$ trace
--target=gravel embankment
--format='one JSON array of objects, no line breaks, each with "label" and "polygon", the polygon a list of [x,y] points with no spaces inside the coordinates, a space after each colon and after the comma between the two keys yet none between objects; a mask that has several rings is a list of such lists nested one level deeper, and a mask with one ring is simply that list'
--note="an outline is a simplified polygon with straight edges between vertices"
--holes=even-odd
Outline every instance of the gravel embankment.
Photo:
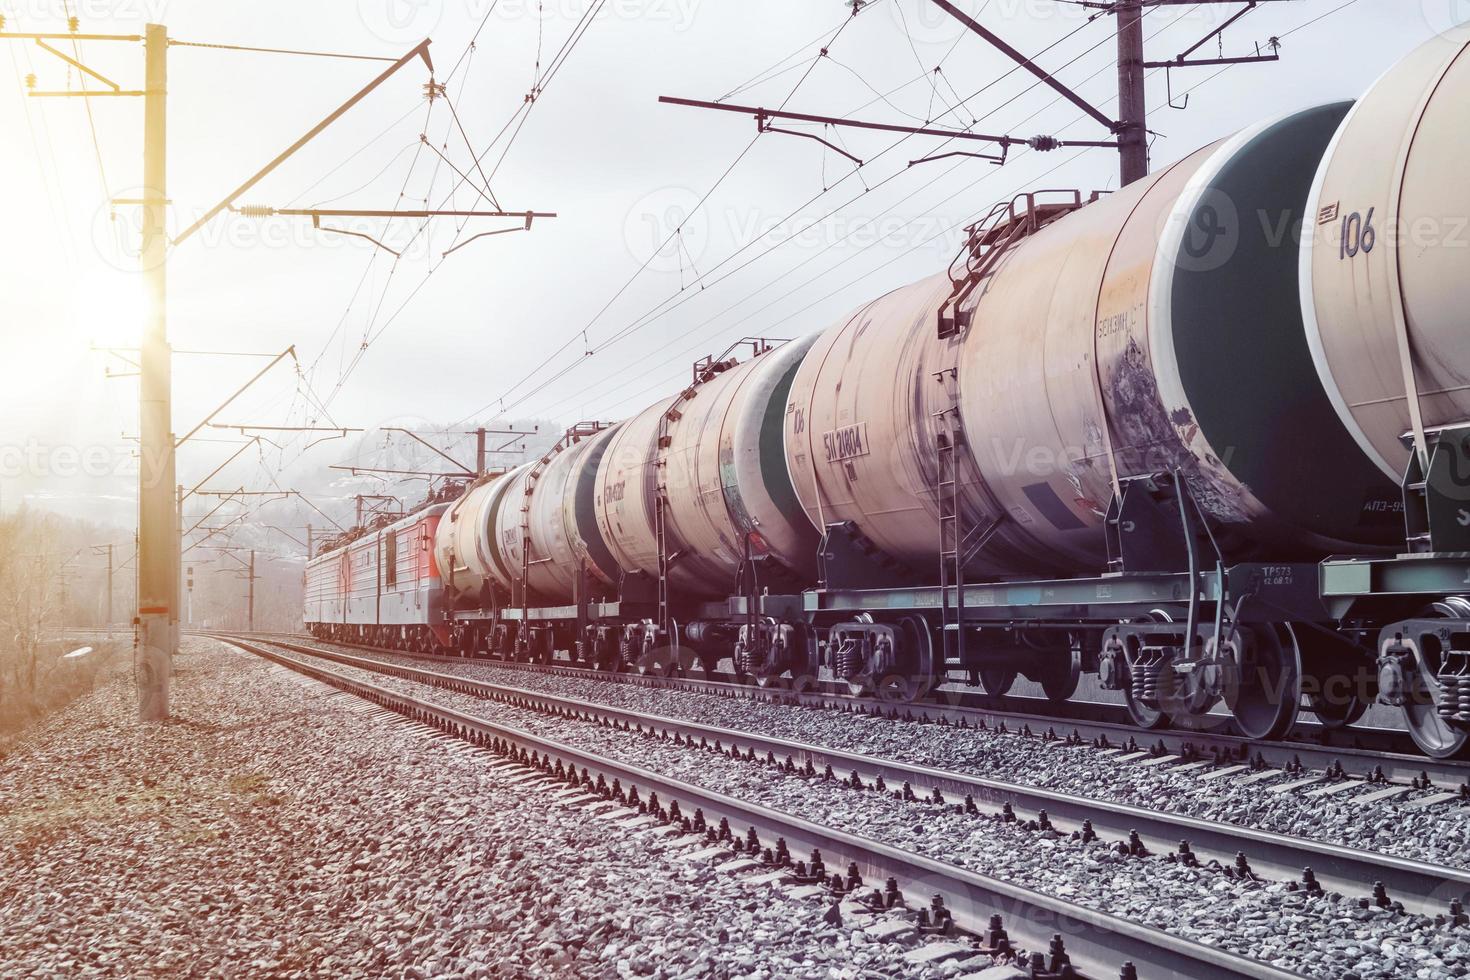
[{"label": "gravel embankment", "polygon": [[1440,865],[1470,868],[1470,805],[1450,802],[1419,810],[1405,805],[1429,794],[1415,790],[1395,799],[1361,807],[1351,797],[1378,787],[1366,787],[1337,796],[1305,800],[1297,793],[1273,794],[1269,788],[1295,779],[1285,774],[1239,787],[1232,778],[1202,782],[1200,773],[1172,773],[1169,769],[1118,765],[1085,746],[1044,748],[1042,742],[1016,735],[843,713],[827,709],[766,704],[751,700],[515,670],[484,663],[427,662],[354,649],[345,652],[536,691],[877,756],[905,762],[1136,805],[1357,847]]},{"label": "gravel embankment", "polygon": [[628,833],[539,789],[517,786],[491,755],[370,713],[361,703],[214,641],[186,638],[174,677],[172,723],[146,727],[137,724],[130,679],[125,670],[27,735],[0,764],[0,977],[207,975],[450,977],[942,976],[962,971],[958,962],[923,968],[908,961],[913,947],[873,940],[851,909],[838,924],[823,920],[828,908],[680,858],[689,845]]},{"label": "gravel embankment", "polygon": [[631,734],[441,690],[334,663],[332,669],[486,717],[493,717],[537,735],[555,739],[835,827],[840,827],[957,865],[1012,880],[1064,898],[1306,975],[1341,980],[1443,980],[1470,975],[1470,929],[1447,929],[1430,918],[1357,905],[1333,896],[1317,898],[1279,883],[1238,880],[1215,868],[1192,868],[1157,857],[1122,857],[1101,840],[1090,843],[955,812],[955,808],[913,803],[827,781]]}]

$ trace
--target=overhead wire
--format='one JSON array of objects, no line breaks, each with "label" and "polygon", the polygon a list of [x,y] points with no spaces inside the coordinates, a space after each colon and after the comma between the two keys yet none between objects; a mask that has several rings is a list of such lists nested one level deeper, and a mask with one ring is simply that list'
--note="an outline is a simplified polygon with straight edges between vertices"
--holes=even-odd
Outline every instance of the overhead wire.
[{"label": "overhead wire", "polygon": [[[596,353],[643,329],[688,301],[693,294],[680,296],[687,290],[681,289],[594,347],[592,353]],[[717,285],[774,251],[799,237],[800,233],[782,238],[704,287]],[[889,183],[908,171],[904,169],[895,172],[873,186],[808,223],[802,231],[823,222],[868,193]],[[820,198],[855,174],[855,170],[806,200],[777,223],[783,225]],[[702,279],[716,272],[755,244],[760,239],[754,239],[741,246],[703,275]],[[967,103],[1020,70],[1020,66],[1013,66],[997,78],[986,84],[966,99]],[[1046,47],[1040,54],[1045,54],[1078,34],[1091,23],[1087,21]],[[567,365],[541,384],[551,384],[586,362],[585,357]],[[454,424],[460,424],[501,402],[504,410],[523,402],[524,398],[503,406],[503,397],[497,402],[491,402]],[[913,134],[906,134],[867,162],[876,161],[912,138]],[[1071,60],[1068,65],[1105,44],[1110,38],[1104,38]],[[1038,79],[1024,90],[1028,92],[1042,84]],[[530,380],[524,378],[512,388],[518,388]],[[967,131],[977,124],[977,119],[960,132]],[[956,137],[949,137],[940,146],[948,145]],[[565,344],[557,353],[567,349]]]},{"label": "overhead wire", "polygon": [[[518,121],[499,157],[487,176],[493,180],[499,167],[539,99],[587,31],[607,0],[599,0],[596,4],[588,8],[563,44],[542,78],[536,98],[527,99],[483,152],[474,157],[477,168],[512,122]],[[368,335],[362,351],[385,332],[425,286],[435,271],[444,263],[442,255],[438,262],[433,262],[424,275],[400,304],[376,330]],[[458,224],[450,245],[456,244],[468,222],[467,218]],[[415,241],[427,225],[426,220],[409,240],[409,246]],[[454,195],[463,184],[463,179],[452,187],[444,202]],[[360,359],[361,352],[349,367],[349,372]],[[340,387],[340,382],[334,389],[333,398]],[[485,195],[478,193],[477,200]]]},{"label": "overhead wire", "polygon": [[[876,272],[903,258],[906,253],[899,253],[891,257],[876,268],[867,270],[821,297],[766,326],[762,332],[768,333],[778,329],[792,319],[828,300],[854,285],[869,278]],[[746,320],[762,312],[820,278],[832,272],[837,268],[873,246],[865,246],[856,253],[840,261],[830,268],[809,279],[804,283],[751,314],[738,323],[726,328],[730,332],[743,327]],[[1279,37],[1287,37],[1315,24],[1337,12],[1355,4],[1359,0],[1346,0],[1346,2],[1283,33]],[[607,410],[619,406],[663,385],[674,383],[671,379],[665,378],[608,405],[607,409],[599,410],[598,415],[605,414]],[[1227,64],[1185,90],[1188,94],[1194,92],[1211,82],[1237,65]],[[974,216],[972,215],[941,230],[918,245],[919,249],[970,222]],[[1086,150],[1079,150],[1061,163],[1028,181],[1033,183],[1038,180],[1046,177],[1079,158]],[[1086,115],[1079,115],[1057,132],[1061,132],[1086,119]],[[1059,97],[1037,112],[1043,111],[1060,101]],[[1116,100],[1116,95],[1103,101],[1104,105]],[[1097,71],[1085,81],[1090,80],[1107,69]],[[1162,69],[1156,69],[1148,73],[1150,77],[1155,75]],[[970,189],[966,187],[946,201]],[[999,172],[993,171],[980,180]],[[1165,28],[1161,28],[1150,37],[1156,35]],[[614,388],[609,394],[615,393],[619,388]],[[707,324],[720,315],[704,322]],[[673,358],[662,363],[671,363]],[[654,370],[663,365],[656,365]]]},{"label": "overhead wire", "polygon": [[[790,295],[792,295],[816,281],[824,276],[829,275],[839,266],[848,262],[851,260],[856,259],[857,255],[872,248],[881,243],[881,239],[878,241],[872,242],[872,244],[866,245],[851,256],[846,257],[827,269],[820,272],[805,281],[797,287],[790,289],[779,297],[777,297],[758,310],[754,310],[753,313],[748,314],[738,323],[733,326],[725,326],[727,327],[722,329],[723,334],[732,334],[735,330],[737,328],[758,314],[763,313],[764,310],[768,310],[783,300]],[[809,256],[800,263],[796,264],[775,278],[753,291],[748,291],[743,300],[739,300],[735,303],[725,309],[718,311],[698,325],[691,329],[694,331],[699,331],[719,319],[727,313],[730,313],[743,303],[750,298],[756,297],[756,295],[764,295],[764,292],[778,282],[780,282],[788,276],[810,263],[817,259],[825,253],[825,251],[817,251]],[[895,201],[872,218],[863,223],[863,225],[859,225],[847,234],[836,242],[833,242],[833,247],[839,245],[858,234],[858,233],[864,225],[871,225],[877,219],[888,213],[905,203],[912,198],[936,184],[947,176],[964,166],[964,162],[958,162],[950,166],[934,178],[919,187],[915,188],[899,200]],[[999,168],[994,170],[990,170],[979,178],[952,194],[944,200],[938,202],[940,204],[945,204],[962,194],[972,191],[979,183],[1002,171]],[[690,347],[686,348],[679,353],[669,359],[662,361],[654,366],[652,370],[657,370],[665,364],[673,363],[676,360],[701,347],[708,342],[712,342],[717,345],[717,341],[706,341],[700,340]],[[1023,125],[1031,119],[1035,118],[1050,109],[1062,99],[1058,97],[1038,109],[1037,109],[1024,119],[1018,121],[1016,125]],[[1103,68],[1097,69],[1097,71],[1093,72],[1080,82],[1079,85],[1085,84],[1100,75],[1106,71],[1110,71],[1112,65],[1104,65]],[[1073,62],[1069,62],[1069,65],[1087,54],[1091,53],[1092,50],[1097,50],[1097,45],[1085,51],[1073,60]],[[1059,165],[1055,167],[1040,176],[1046,176],[1054,172],[1059,167],[1065,165]],[[1081,119],[1085,118],[1085,116],[1079,116],[1079,118],[1072,121],[1072,123],[1067,123],[1068,126],[1073,125]],[[948,231],[953,231],[954,226],[950,227],[940,234],[947,234]],[[1074,154],[1067,161],[1074,160],[1081,154]],[[547,413],[552,413],[558,409],[556,408],[548,408]],[[613,404],[622,404],[626,399]],[[932,238],[922,244],[928,244],[928,241],[933,241],[933,238]],[[556,405],[559,407],[565,403],[560,403]],[[666,382],[657,382],[655,386],[659,383],[668,383]],[[617,392],[617,387],[612,390]],[[623,388],[624,385],[620,385],[619,388]],[[606,392],[606,394],[612,394],[612,392]]]},{"label": "overhead wire", "polygon": [[[692,329],[698,330],[711,324],[749,299],[759,296],[763,296],[770,287],[816,259],[825,252],[816,252],[804,261],[780,274],[774,279],[757,289],[747,291],[744,299],[739,300],[729,307],[716,313]],[[769,302],[764,306],[750,314],[737,324],[722,329],[732,332],[742,326],[746,320],[768,309],[814,282],[818,279],[833,272],[836,268],[881,243],[881,239],[863,247],[858,252],[846,257],[826,270],[812,277],[793,289]],[[904,203],[956,170],[965,165],[960,162],[952,165],[942,173],[909,193],[864,223],[869,226],[879,217],[890,212],[895,208]],[[1016,126],[1023,125],[1058,104],[1062,99],[1058,96],[1017,122]],[[947,203],[956,197],[971,190],[979,183],[1002,171],[992,170],[939,203]],[[1073,58],[1063,68],[1069,67],[1099,47],[1109,39],[1106,38]],[[1112,64],[1107,64],[1088,75],[1080,84],[1085,84],[1112,68]],[[842,238],[837,244],[841,244],[854,236],[862,229],[863,225],[859,225]],[[1171,25],[1162,25],[1150,35],[1150,39],[1156,37]],[[1064,129],[1069,128],[1079,122],[1084,120],[1087,116],[1080,116],[1071,121]],[[923,245],[939,236],[931,236]],[[957,226],[953,226],[940,234],[947,233]],[[1043,176],[1054,172],[1056,168],[1047,171]],[[1075,154],[1068,160],[1076,158],[1079,154]],[[1030,88],[1035,88],[1038,83],[1034,83]],[[671,359],[661,363],[672,363]],[[820,221],[826,219],[825,215]],[[1156,74],[1156,71],[1149,74]]]},{"label": "overhead wire", "polygon": [[[103,190],[104,200],[110,203],[112,196],[96,128],[90,97],[84,95],[82,99],[92,143],[100,181]],[[73,52],[78,63],[82,62],[80,43],[73,38],[72,45]],[[88,91],[86,73],[79,73],[79,81],[83,94]],[[70,0],[64,0],[63,4],[64,12],[70,22],[72,18]]]},{"label": "overhead wire", "polygon": [[[936,97],[946,108],[946,115],[952,114],[959,118],[953,107],[947,105],[944,98],[939,92],[937,84],[927,72],[927,68],[919,54],[917,46],[903,10],[902,0],[895,0],[895,6],[903,32],[916,62],[922,71],[926,71],[925,78],[929,81],[930,93],[929,107],[925,119],[926,123],[933,119],[933,104]],[[990,5],[990,0],[986,1],[974,16],[978,19]],[[963,35],[963,31],[958,31],[955,45]],[[949,52],[955,50],[952,45]]]},{"label": "overhead wire", "polygon": [[[454,423],[456,426],[485,411],[498,402],[502,403],[524,384],[577,342],[578,338],[585,338],[587,333],[616,301],[622,296],[683,229],[683,221],[643,260],[634,272],[612,296],[583,326],[544,358],[527,376],[487,404]],[[855,18],[847,17],[829,37],[816,57],[811,59],[802,75],[780,104],[783,109],[787,105],[831,47]],[[697,213],[745,158],[758,142],[761,133],[757,132],[692,208],[690,214]]]},{"label": "overhead wire", "polygon": [[[1347,0],[1347,2],[1343,3],[1333,10],[1328,12],[1313,19],[1305,24],[1299,25],[1298,27],[1287,33],[1293,33],[1298,30],[1300,30],[1308,26],[1313,23],[1315,23],[1320,20],[1334,13],[1338,10],[1345,8],[1352,5],[1358,1],[1356,0]],[[1205,84],[1217,77],[1230,67],[1231,66],[1226,66],[1226,68],[1212,75],[1193,86],[1189,91],[1192,91],[1201,87]],[[702,275],[698,278],[702,280],[704,279],[717,270],[721,266],[717,266],[712,269],[707,271]],[[732,275],[737,272],[746,267],[750,263],[745,263],[747,264],[741,266],[730,273]],[[788,320],[792,316],[798,315],[810,306],[802,308],[804,309],[788,316],[787,318]],[[947,76],[944,80],[946,85],[950,85],[951,89],[953,89],[952,82],[951,84]],[[769,307],[769,303],[768,306],[761,309],[763,310],[754,311],[756,312],[750,315],[757,315],[765,309]],[[1068,161],[1063,161],[1063,163],[1059,164],[1058,163],[1058,167],[1065,166]],[[728,276],[723,276],[715,282],[723,281]],[[458,184],[451,192],[452,193],[458,190]],[[1052,170],[1047,171],[1048,174],[1052,172],[1058,168],[1053,168]],[[808,75],[810,71],[810,65],[808,68]],[[1068,159],[1075,159],[1076,155],[1073,157]],[[501,159],[505,158],[503,153]],[[951,47],[951,52],[955,48]],[[766,252],[763,252],[762,255],[767,254]],[[724,261],[729,261],[729,256],[728,258]],[[516,131],[519,132],[519,126]],[[956,44],[959,42],[957,38]],[[912,82],[905,84],[913,84]],[[722,261],[721,265],[725,264]],[[578,338],[573,338],[574,341]],[[1282,36],[1286,36],[1284,33]],[[916,82],[919,79],[915,79]],[[972,99],[975,96],[971,96]],[[1041,175],[1045,177],[1045,174]],[[757,256],[758,259],[761,256]],[[791,295],[789,293],[785,295]],[[396,316],[396,310],[394,315]],[[581,336],[580,332],[578,336]],[[847,67],[845,66],[839,66],[842,67]],[[502,130],[503,135],[504,130]],[[802,288],[801,286],[797,288]],[[783,320],[779,322],[784,322]],[[548,75],[550,74],[548,71]],[[802,77],[806,77],[805,75]],[[889,263],[885,263],[885,265],[887,264]],[[828,270],[829,272],[832,270]],[[817,302],[821,302],[820,300]],[[454,423],[457,425],[458,423]],[[470,185],[473,186],[473,184]],[[414,291],[417,292],[417,290]],[[894,260],[889,260],[892,261]]]},{"label": "overhead wire", "polygon": [[171,38],[167,41],[170,47],[181,47],[233,51],[238,52],[263,53],[335,59],[383,62],[397,62],[399,57],[366,55],[308,50],[260,47],[208,42],[194,42]]},{"label": "overhead wire", "polygon": [[[365,331],[363,341],[350,361],[345,363],[339,361],[338,376],[326,398],[316,397],[317,406],[325,412],[330,404],[338,395],[373,341],[386,329],[402,310],[407,301],[394,311],[378,330],[375,335],[372,330],[373,323],[380,311],[387,296],[387,291],[391,284],[391,269],[390,275],[383,285],[383,290],[368,327]],[[308,389],[315,392],[311,381],[320,363],[321,357],[329,349],[333,338],[339,334],[351,310],[373,270],[376,257],[376,252],[369,259],[338,324],[309,370],[303,377]],[[476,50],[476,41],[494,12],[498,0],[492,0],[474,33],[451,69],[444,82],[445,86],[464,68],[468,72],[468,65],[473,63],[473,55]],[[553,65],[553,69],[559,69],[570,52],[570,48],[575,46],[574,39],[568,39],[573,42],[569,45],[565,43],[558,53],[559,57]],[[430,268],[425,275],[409,294],[410,301],[427,282],[429,277],[437,266],[437,264]],[[406,193],[408,182],[411,178],[418,159],[417,152],[399,194],[401,200]],[[432,189],[439,172],[437,166],[430,179],[429,189],[424,198],[426,208],[433,193]],[[413,244],[423,232],[428,223],[427,218],[415,231],[409,240],[409,244]],[[495,140],[489,146],[493,146],[509,127],[509,120]],[[543,91],[553,72],[549,70],[541,85]],[[475,155],[471,149],[477,168],[485,153]],[[455,238],[456,242],[468,219],[456,229]],[[517,115],[521,115],[526,111],[524,102],[522,107],[518,108]],[[281,468],[286,465],[284,450],[281,455]],[[477,199],[485,197],[484,192],[477,191]],[[457,183],[451,191],[451,196],[459,189]],[[593,9],[593,13],[602,6],[600,2],[597,7]],[[429,110],[432,112],[432,99]],[[455,108],[451,102],[451,111]],[[424,127],[427,128],[427,116]],[[458,123],[457,112],[455,122]]]},{"label": "overhead wire", "polygon": [[[782,67],[788,61],[800,58],[810,50],[811,46],[822,41],[847,22],[852,19],[853,13],[843,15],[843,19],[836,26],[827,28],[809,40],[804,42],[787,55],[768,68],[756,74],[730,91],[713,101],[723,102],[743,92],[772,80],[779,74],[785,74],[802,67],[802,60],[788,67]],[[886,0],[875,0],[875,3],[865,5],[864,9],[871,8]]]}]

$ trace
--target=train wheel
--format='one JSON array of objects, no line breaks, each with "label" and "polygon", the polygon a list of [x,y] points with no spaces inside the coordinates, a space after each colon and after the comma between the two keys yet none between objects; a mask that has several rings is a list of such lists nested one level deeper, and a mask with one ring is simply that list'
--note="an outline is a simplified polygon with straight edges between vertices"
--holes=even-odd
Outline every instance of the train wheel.
[{"label": "train wheel", "polygon": [[[764,655],[753,673],[756,685],[765,688],[774,688],[792,686],[804,676],[815,676],[816,663],[809,663],[808,638],[805,628],[799,624],[780,626],[777,631],[786,646],[779,656]],[[738,670],[741,658],[736,656],[734,662]],[[785,676],[789,671],[790,679]]]},{"label": "train wheel", "polygon": [[[1151,730],[1169,726],[1171,719],[1167,711],[1147,704],[1135,697],[1131,675],[1134,665],[1133,656],[1125,653],[1123,658],[1125,675],[1122,679],[1122,691],[1129,716],[1134,725],[1142,729]],[[1157,609],[1132,621],[1136,623],[1168,623],[1174,620],[1166,610]]]},{"label": "train wheel", "polygon": [[1035,678],[1049,700],[1057,702],[1067,701],[1074,695],[1080,682],[1081,670],[1081,651],[1077,648],[1071,648],[1064,654],[1047,660],[1046,665]]},{"label": "train wheel", "polygon": [[1409,678],[1402,712],[1406,727],[1417,746],[1428,756],[1438,759],[1448,759],[1465,754],[1470,743],[1470,732],[1451,726],[1439,716],[1437,702],[1440,688],[1433,674],[1422,667]]},{"label": "train wheel", "polygon": [[794,630],[795,645],[792,662],[789,670],[790,676],[789,687],[794,691],[802,691],[817,688],[820,682],[820,663],[819,659],[820,643],[816,632],[810,625],[798,624]]},{"label": "train wheel", "polygon": [[[1438,759],[1446,759],[1465,754],[1470,750],[1470,732],[1450,725],[1439,715],[1438,702],[1442,689],[1437,678],[1439,667],[1438,658],[1425,657],[1422,652],[1413,658],[1405,678],[1402,712],[1405,724],[1416,745],[1428,756]],[[1462,597],[1452,597],[1434,604],[1420,615],[1424,618],[1470,618],[1470,602]]]},{"label": "train wheel", "polygon": [[1349,726],[1360,720],[1376,697],[1370,652],[1327,629],[1304,625],[1296,631],[1302,666],[1303,708],[1311,712],[1324,729],[1335,730]]},{"label": "train wheel", "polygon": [[1243,658],[1228,670],[1225,686],[1225,700],[1239,729],[1248,738],[1262,740],[1279,738],[1291,729],[1296,721],[1301,700],[1301,670],[1300,651],[1292,628],[1288,623],[1275,626],[1268,625],[1252,631],[1253,642],[1245,644]]},{"label": "train wheel", "polygon": [[1354,695],[1345,699],[1324,697],[1321,691],[1308,693],[1306,706],[1314,715],[1323,728],[1334,730],[1350,726],[1360,720],[1367,711],[1368,704]]},{"label": "train wheel", "polygon": [[665,677],[674,675],[679,667],[678,656],[681,648],[660,643],[651,624],[639,632],[633,642],[638,647],[629,651],[635,658],[633,666],[637,673],[643,676]]},{"label": "train wheel", "polygon": [[923,698],[935,685],[932,633],[926,621],[918,617],[905,617],[899,624],[899,670],[882,675],[873,686],[874,694],[879,700],[908,702]]},{"label": "train wheel", "polygon": [[985,693],[994,697],[1001,697],[1007,694],[1012,688],[1017,677],[1017,671],[1013,668],[994,666],[982,666],[978,672],[981,684]]},{"label": "train wheel", "polygon": [[1138,700],[1134,696],[1131,684],[1124,686],[1124,694],[1126,707],[1133,724],[1140,728],[1150,730],[1167,726],[1171,720],[1167,712],[1160,709],[1151,707]]}]

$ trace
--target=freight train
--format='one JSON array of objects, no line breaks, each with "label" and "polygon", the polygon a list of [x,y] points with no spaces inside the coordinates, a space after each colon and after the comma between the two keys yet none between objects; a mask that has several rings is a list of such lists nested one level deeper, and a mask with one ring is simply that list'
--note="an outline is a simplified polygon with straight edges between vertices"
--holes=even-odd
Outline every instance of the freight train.
[{"label": "freight train", "polygon": [[1326,727],[1352,725],[1374,700],[1398,708],[1421,750],[1439,758],[1461,753],[1470,739],[1470,187],[1470,31],[1437,36],[1383,76],[1361,100],[1295,111],[1221,140],[1111,195],[1035,191],[1002,204],[973,227],[948,271],[887,293],[816,335],[785,343],[751,340],[745,361],[722,354],[696,363],[689,386],[617,425],[579,424],[546,455],[330,548],[309,562],[305,621],[318,637],[543,661],[564,650],[577,664],[655,672],[731,663],[758,684],[797,683],[824,670],[856,691],[910,699],[949,679],[1002,695],[1023,675],[1059,701],[1072,696],[1084,671],[1123,697],[1138,726],[1197,725],[1224,713],[1251,739],[1281,737],[1307,709]]}]

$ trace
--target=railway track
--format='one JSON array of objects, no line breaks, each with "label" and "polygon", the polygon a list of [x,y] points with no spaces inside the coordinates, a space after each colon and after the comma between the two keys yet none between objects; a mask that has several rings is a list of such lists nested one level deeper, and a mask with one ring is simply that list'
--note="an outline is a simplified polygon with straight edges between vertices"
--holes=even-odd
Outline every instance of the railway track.
[{"label": "railway track", "polygon": [[[654,826],[661,817],[648,812],[655,793],[664,820],[673,812],[698,815],[710,846],[723,846],[715,825],[731,830],[743,827],[768,850],[781,841],[792,854],[820,853],[825,867],[851,866],[865,883],[896,879],[914,908],[936,901],[952,913],[954,928],[982,939],[980,949],[995,938],[996,916],[1002,917],[1006,941],[1013,947],[1056,952],[1055,939],[1061,936],[1068,961],[1082,976],[1251,978],[1281,980],[1295,975],[1276,967],[1026,888],[1018,883],[984,875],[871,839],[843,828],[829,827],[664,775],[334,670],[329,664],[362,660],[277,641],[218,636],[233,646],[492,751],[588,796],[618,801],[629,809],[629,818],[645,815],[644,826]],[[387,676],[410,676],[431,687],[465,691],[474,687],[464,679],[400,666],[376,671]],[[1031,961],[1041,977],[1052,976],[1049,953],[1036,952]],[[752,860],[751,871],[769,870]],[[728,839],[740,840],[738,829]]]},{"label": "railway track", "polygon": [[957,772],[613,706],[272,639],[267,643],[292,653],[565,718],[649,734],[750,759],[786,760],[786,766],[842,778],[854,786],[899,787],[912,797],[965,801],[966,807],[1016,820],[1034,820],[1066,833],[1089,832],[1155,853],[1173,852],[1177,860],[1215,861],[1288,882],[1309,874],[1322,888],[1369,901],[1377,889],[1401,902],[1407,910],[1430,915],[1444,911],[1448,899],[1470,897],[1470,872],[1350,847]]},{"label": "railway track", "polygon": [[323,641],[301,634],[285,634],[288,639],[444,664],[482,663],[509,670],[582,678],[659,689],[672,689],[773,703],[800,705],[953,725],[1043,733],[1053,729],[1060,737],[1077,736],[1104,747],[1138,745],[1160,755],[1176,755],[1186,760],[1210,760],[1222,765],[1250,765],[1256,768],[1325,770],[1401,783],[1418,780],[1451,790],[1470,784],[1470,761],[1432,759],[1414,752],[1407,733],[1382,729],[1331,730],[1305,725],[1305,737],[1274,741],[1255,740],[1222,732],[1168,729],[1145,731],[1125,721],[1126,711],[1115,706],[1088,702],[1067,702],[1053,706],[1062,714],[1026,710],[1025,699],[1009,698],[999,705],[992,699],[942,689],[936,700],[897,703],[881,699],[854,697],[829,682],[814,690],[762,687],[722,677],[669,676],[590,670],[564,663],[530,663],[413,653],[337,641]]}]

